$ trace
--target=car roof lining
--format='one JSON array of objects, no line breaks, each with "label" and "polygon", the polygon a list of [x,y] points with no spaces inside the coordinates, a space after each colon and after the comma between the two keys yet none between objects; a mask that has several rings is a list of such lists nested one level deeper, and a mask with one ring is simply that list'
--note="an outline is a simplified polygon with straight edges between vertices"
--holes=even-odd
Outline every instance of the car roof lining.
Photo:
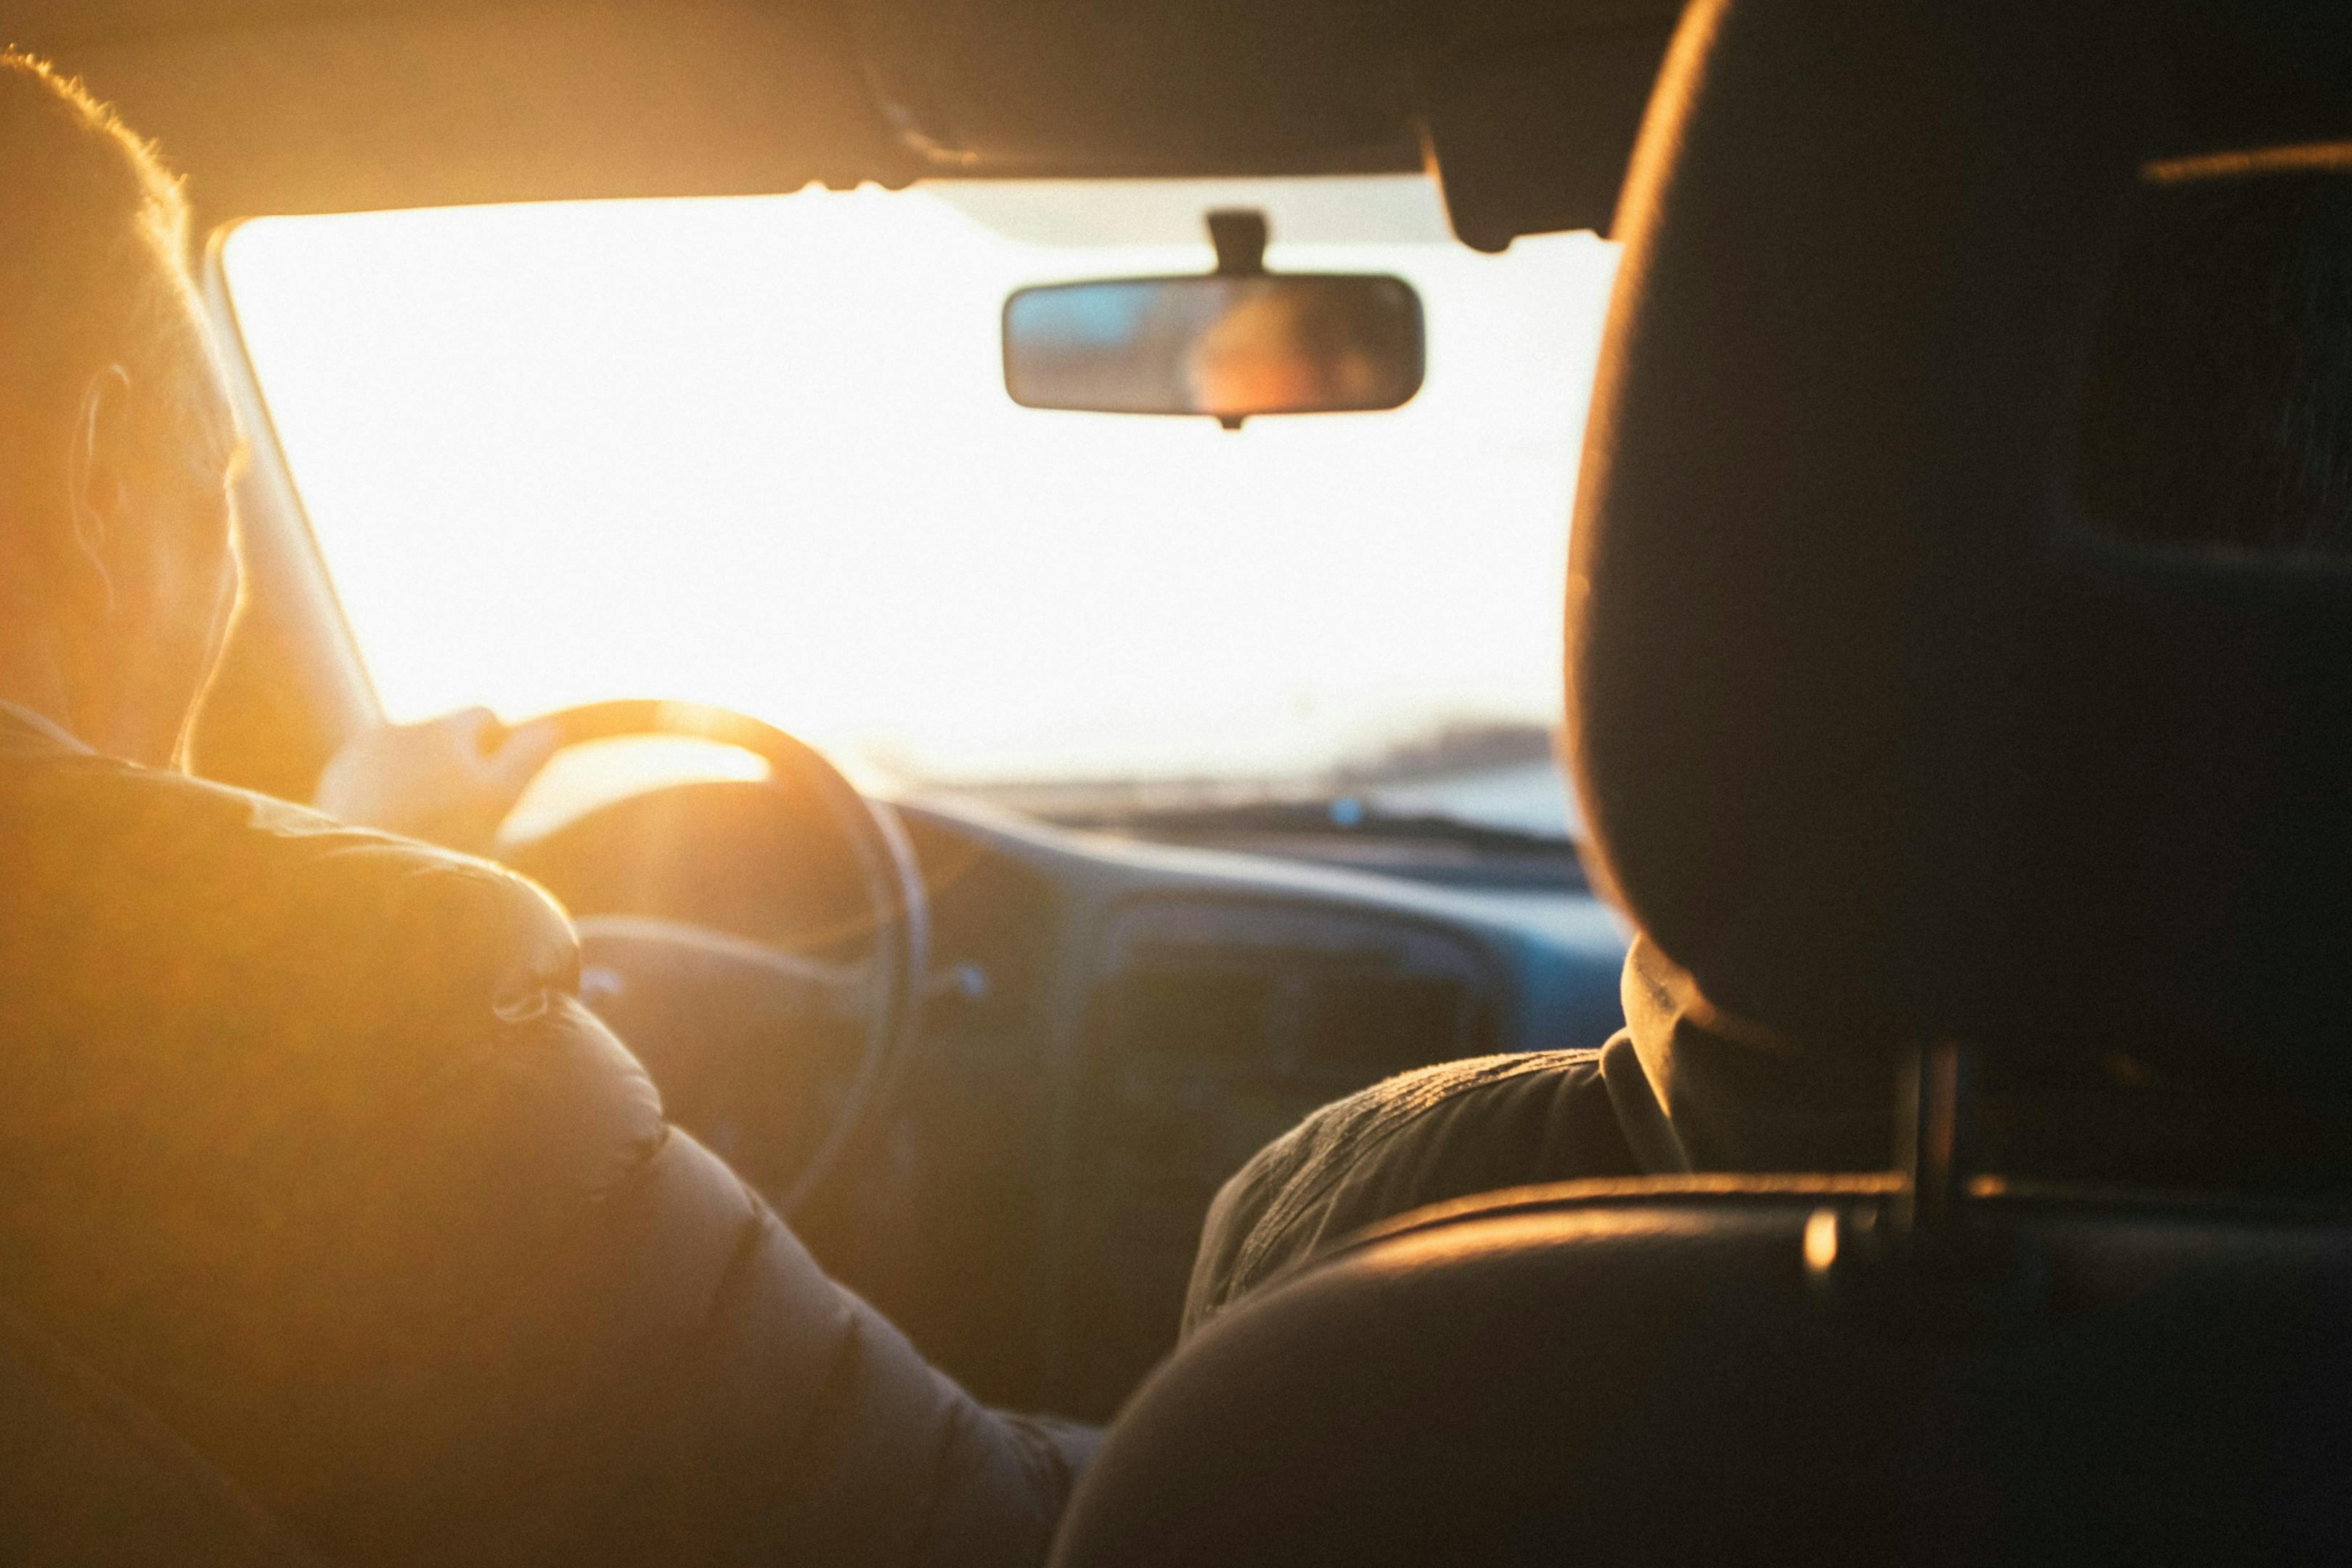
[{"label": "car roof lining", "polygon": [[[1679,6],[1674,0],[1175,0],[1111,8],[1077,0],[20,0],[9,38],[81,76],[184,170],[206,226],[250,216],[557,199],[744,195],[873,181],[894,186],[928,175],[1054,177],[1289,175],[1420,171],[1434,159],[1462,179],[1456,223],[1474,242],[1494,248],[1516,234],[1605,224],[1649,82]],[[1526,173],[1582,160],[1567,200]]]}]

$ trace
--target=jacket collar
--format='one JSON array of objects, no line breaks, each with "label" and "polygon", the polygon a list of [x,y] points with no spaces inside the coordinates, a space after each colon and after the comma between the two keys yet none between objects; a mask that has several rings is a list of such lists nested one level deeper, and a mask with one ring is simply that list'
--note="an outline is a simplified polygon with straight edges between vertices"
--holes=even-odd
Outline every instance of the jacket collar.
[{"label": "jacket collar", "polygon": [[[1800,1048],[1788,1036],[1712,1007],[1690,976],[1643,935],[1637,935],[1628,953],[1621,988],[1628,1029],[1603,1057],[1603,1071],[1640,1158],[1653,1169],[1738,1172],[1870,1170],[1886,1167],[1891,1156],[1894,1068],[1884,1055],[1859,1052],[1819,1053]],[[1625,1115],[1634,1064],[1655,1105],[1645,1129]]]}]

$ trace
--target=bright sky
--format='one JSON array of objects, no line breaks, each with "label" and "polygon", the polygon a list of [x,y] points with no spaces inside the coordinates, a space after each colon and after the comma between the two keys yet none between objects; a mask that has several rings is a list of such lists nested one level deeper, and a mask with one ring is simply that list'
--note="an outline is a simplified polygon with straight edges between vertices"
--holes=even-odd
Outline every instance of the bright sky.
[{"label": "bright sky", "polygon": [[[1297,775],[1453,719],[1552,721],[1559,700],[1559,597],[1572,473],[1613,250],[1588,235],[1525,239],[1496,258],[1453,244],[1428,182],[1396,179],[940,186],[710,201],[577,204],[267,220],[241,226],[226,251],[240,321],[321,546],[393,718],[484,701],[509,718],[614,695],[690,698],[745,710],[886,768],[939,780]],[[999,310],[1011,289],[1060,278],[1207,269],[1204,210],[1244,203],[1269,211],[1274,268],[1396,271],[1423,291],[1430,332],[1427,384],[1395,413],[1262,419],[1230,433],[1205,420],[1045,413],[1015,407],[1002,389]]]}]

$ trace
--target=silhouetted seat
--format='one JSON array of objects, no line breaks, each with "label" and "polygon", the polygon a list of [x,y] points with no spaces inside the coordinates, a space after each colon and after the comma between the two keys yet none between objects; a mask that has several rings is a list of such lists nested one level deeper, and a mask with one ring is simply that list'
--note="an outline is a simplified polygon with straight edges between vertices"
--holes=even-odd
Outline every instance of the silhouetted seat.
[{"label": "silhouetted seat", "polygon": [[[1822,1286],[1803,1265],[1808,1222],[1856,1202],[1853,1181],[1573,1184],[1429,1213],[1218,1319],[1151,1384],[1113,1434],[1066,1526],[1057,1563],[1139,1564],[2343,1562],[2352,1546],[2341,1468],[2352,1439],[2352,1226],[2260,1222],[2176,1205],[2021,1197],[1990,1203],[1981,1217],[2027,1249],[1969,1289],[1934,1276]],[[1927,1310],[1909,1290],[1932,1290],[1945,1310]]]},{"label": "silhouetted seat", "polygon": [[1688,12],[1654,100],[1617,226],[1627,246],[1587,439],[1570,596],[1570,739],[1601,873],[1647,932],[1725,1007],[1801,1038],[1876,1042],[1917,1060],[1906,1171],[1880,1179],[1685,1179],[1522,1190],[1415,1215],[1228,1311],[1157,1373],[1114,1428],[1057,1544],[1060,1568],[1118,1564],[2343,1561],[2352,1550],[2352,1210],[2326,1195],[2338,1170],[2256,1151],[2294,1197],[2038,1187],[1972,1166],[1973,1074],[2158,1096],[2260,1145],[2266,1105],[2340,1125],[2352,1027],[2352,571],[2300,556],[2136,545],[2077,514],[2073,480],[2077,388],[2126,230],[2148,189],[2342,159],[2322,144],[2352,136],[2352,16],[2321,5],[1889,5],[1703,0]]}]

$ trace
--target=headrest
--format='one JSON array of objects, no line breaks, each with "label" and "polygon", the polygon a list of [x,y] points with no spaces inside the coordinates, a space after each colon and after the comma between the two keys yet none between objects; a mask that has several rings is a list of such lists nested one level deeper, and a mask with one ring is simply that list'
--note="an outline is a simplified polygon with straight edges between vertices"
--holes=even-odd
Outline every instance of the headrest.
[{"label": "headrest", "polygon": [[2138,510],[2241,504],[2158,485],[2093,484],[2084,452],[2116,432],[2084,406],[2116,363],[2109,298],[2126,298],[2150,217],[2176,186],[2352,161],[2320,142],[2352,141],[2352,7],[2269,1],[2159,7],[2005,0],[1969,6],[1699,0],[1687,13],[1654,97],[1617,223],[1626,245],[1587,435],[1568,602],[1570,747],[1599,872],[1641,925],[1720,1008],[1804,1035],[1894,1045],[1937,1037],[2263,1074],[2352,1070],[2352,560],[2277,543],[2230,517],[2199,538]]}]

